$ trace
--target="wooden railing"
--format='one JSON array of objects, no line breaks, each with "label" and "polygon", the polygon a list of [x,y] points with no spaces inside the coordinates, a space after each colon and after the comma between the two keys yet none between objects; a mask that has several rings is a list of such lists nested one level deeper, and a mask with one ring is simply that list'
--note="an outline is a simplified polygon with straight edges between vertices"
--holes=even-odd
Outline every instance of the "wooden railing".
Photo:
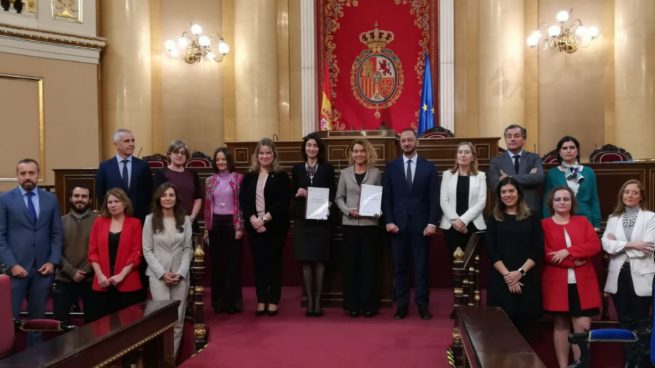
[{"label": "wooden railing", "polygon": [[455,315],[456,325],[453,330],[453,344],[448,353],[449,365],[454,368],[485,368],[508,367],[535,368],[546,368],[544,364],[516,328],[503,310],[497,307],[478,307],[462,306],[455,309]]},{"label": "wooden railing", "polygon": [[202,233],[195,234],[195,246],[193,259],[191,267],[191,283],[187,303],[186,319],[190,319],[193,323],[195,350],[198,351],[204,348],[207,344],[208,340],[204,314],[204,283],[205,261],[204,263],[205,254],[203,250],[203,238]]},{"label": "wooden railing", "polygon": [[452,268],[454,299],[454,308],[460,306],[480,306],[481,302],[480,285],[480,264],[479,245],[485,231],[481,231],[473,234],[466,245],[464,251],[458,246],[453,256],[453,264]]},{"label": "wooden railing", "polygon": [[170,368],[175,367],[175,357],[173,349],[173,328],[178,318],[178,309],[179,301],[149,301],[133,305],[39,344],[0,361],[0,366],[17,368],[58,367],[74,368],[115,366],[112,364],[127,356],[140,367],[157,367]]}]

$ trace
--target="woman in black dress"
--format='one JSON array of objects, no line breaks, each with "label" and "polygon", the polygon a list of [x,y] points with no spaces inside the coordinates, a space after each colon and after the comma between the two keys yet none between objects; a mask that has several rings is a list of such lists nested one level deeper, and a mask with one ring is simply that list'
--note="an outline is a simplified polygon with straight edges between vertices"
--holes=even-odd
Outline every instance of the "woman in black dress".
[{"label": "woman in black dress", "polygon": [[[330,258],[331,223],[327,220],[311,220],[305,219],[306,201],[309,187],[329,188],[330,192],[329,197],[331,204],[334,200],[335,188],[333,167],[325,161],[325,144],[317,134],[312,133],[304,137],[301,152],[304,162],[294,166],[292,170],[292,192],[293,198],[291,208],[291,215],[294,220],[295,227],[294,242],[294,255],[296,260],[303,262],[303,277],[307,300],[306,317],[318,316],[322,316],[321,296],[325,266],[325,262]],[[316,294],[313,293],[314,279],[316,284]]]},{"label": "woman in black dress", "polygon": [[489,258],[495,270],[490,272],[488,291],[488,305],[502,307],[520,331],[525,334],[528,324],[541,314],[541,301],[540,278],[537,265],[541,262],[543,251],[543,238],[541,226],[539,219],[531,213],[525,201],[523,192],[517,181],[509,176],[500,181],[496,191],[496,197],[494,209],[487,230],[487,239]]}]

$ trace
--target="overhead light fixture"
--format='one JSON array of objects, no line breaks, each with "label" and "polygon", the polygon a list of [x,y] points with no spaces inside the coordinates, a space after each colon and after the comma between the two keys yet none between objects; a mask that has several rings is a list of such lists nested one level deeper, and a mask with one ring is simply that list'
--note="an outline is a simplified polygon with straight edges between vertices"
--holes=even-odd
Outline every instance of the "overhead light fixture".
[{"label": "overhead light fixture", "polygon": [[563,10],[558,12],[555,18],[558,23],[549,26],[544,24],[541,28],[545,30],[546,35],[544,38],[542,32],[539,28],[530,34],[527,38],[527,43],[529,47],[534,48],[538,47],[543,42],[542,50],[551,49],[558,49],[560,52],[573,53],[577,51],[578,47],[588,47],[592,41],[598,37],[599,33],[599,29],[594,26],[585,27],[579,18],[569,22],[570,16],[574,9],[567,11]]},{"label": "overhead light fixture", "polygon": [[[211,60],[217,62],[221,62],[226,54],[228,54],[230,49],[228,45],[220,34],[210,35],[203,35],[202,28],[199,24],[191,24],[189,31],[184,31],[180,37],[176,40],[171,39],[166,41],[164,46],[169,56],[175,58],[183,58],[184,61],[190,64],[196,63],[202,60]],[[216,53],[211,49],[212,42],[216,42]]]}]

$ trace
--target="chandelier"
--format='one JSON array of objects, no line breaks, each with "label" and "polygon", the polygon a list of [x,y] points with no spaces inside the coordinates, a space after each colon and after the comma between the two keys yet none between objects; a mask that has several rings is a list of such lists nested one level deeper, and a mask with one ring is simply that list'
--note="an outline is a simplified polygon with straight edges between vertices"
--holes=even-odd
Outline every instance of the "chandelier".
[{"label": "chandelier", "polygon": [[[223,58],[229,51],[229,46],[224,40],[220,34],[210,35],[206,35],[202,34],[202,27],[198,24],[191,24],[189,32],[184,31],[180,37],[176,40],[166,40],[165,47],[169,56],[175,58],[183,58],[185,62],[191,64],[199,62],[204,59],[207,60],[212,60],[216,62],[221,62]],[[212,41],[216,41],[216,52],[212,51]]]},{"label": "chandelier", "polygon": [[559,24],[547,25],[542,25],[545,27],[547,36],[542,39],[542,32],[538,29],[532,32],[527,39],[528,46],[535,49],[543,41],[543,50],[550,49],[557,49],[561,52],[572,53],[576,52],[579,46],[586,47],[599,35],[599,31],[597,27],[593,26],[585,27],[580,19],[576,19],[569,23],[570,15],[573,11],[571,8],[568,12],[564,10],[560,11],[556,14],[556,19]]}]

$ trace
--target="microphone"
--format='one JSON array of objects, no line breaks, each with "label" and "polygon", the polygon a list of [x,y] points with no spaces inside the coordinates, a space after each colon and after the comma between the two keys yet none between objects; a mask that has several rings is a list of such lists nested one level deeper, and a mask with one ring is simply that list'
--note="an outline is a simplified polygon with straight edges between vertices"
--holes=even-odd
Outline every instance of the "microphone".
[{"label": "microphone", "polygon": [[137,155],[135,156],[138,158],[140,158],[140,155],[142,151],[142,147],[140,147],[140,150],[139,150]]}]

